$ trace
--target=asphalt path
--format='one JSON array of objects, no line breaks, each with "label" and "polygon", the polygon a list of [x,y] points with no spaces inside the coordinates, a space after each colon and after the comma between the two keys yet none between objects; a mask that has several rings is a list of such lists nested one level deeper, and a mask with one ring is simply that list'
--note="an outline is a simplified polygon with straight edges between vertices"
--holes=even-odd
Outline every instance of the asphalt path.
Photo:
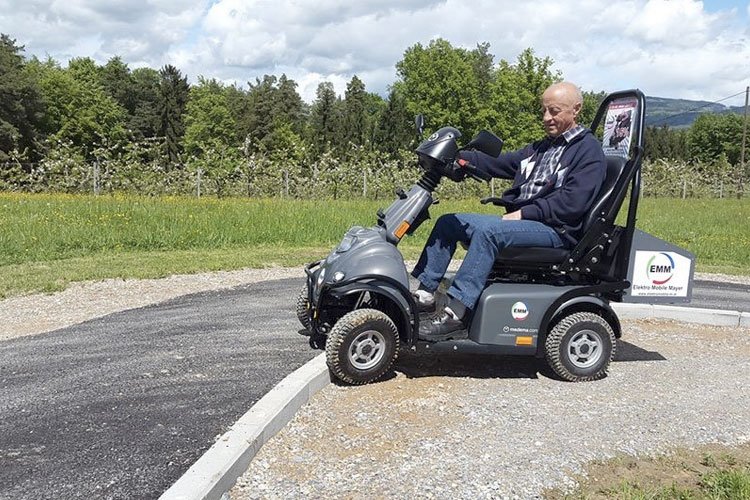
[{"label": "asphalt path", "polygon": [[702,280],[693,280],[693,294],[691,303],[687,304],[675,304],[687,307],[693,307],[746,312],[750,312],[750,285],[746,284],[736,284]]},{"label": "asphalt path", "polygon": [[[303,280],[285,279],[253,284],[228,290],[190,295],[152,306],[121,312],[57,331],[0,342],[0,498],[58,499],[79,498],[156,498],[189,468],[230,425],[280,380],[320,352],[309,347],[307,338],[300,334],[293,304]],[[750,311],[750,286],[696,281],[692,306]]]},{"label": "asphalt path", "polygon": [[157,498],[199,458],[227,428],[285,376],[318,354],[299,333],[293,302],[303,281],[296,279],[259,283],[228,290],[190,295],[149,307],[118,313],[53,332],[0,342],[0,499],[143,498]]}]

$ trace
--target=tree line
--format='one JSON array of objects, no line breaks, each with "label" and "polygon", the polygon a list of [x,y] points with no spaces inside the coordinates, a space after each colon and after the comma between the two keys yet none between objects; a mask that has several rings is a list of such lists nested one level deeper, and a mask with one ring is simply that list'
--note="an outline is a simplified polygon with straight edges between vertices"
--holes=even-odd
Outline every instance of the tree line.
[{"label": "tree line", "polygon": [[[118,56],[101,65],[87,57],[71,59],[65,67],[53,59],[25,58],[23,47],[5,33],[0,38],[0,190],[131,191],[151,194],[201,191],[214,194],[310,196],[317,190],[334,197],[377,192],[403,173],[404,163],[413,163],[409,150],[415,145],[414,114],[424,113],[430,130],[449,124],[461,130],[466,140],[481,129],[490,129],[505,140],[507,150],[519,147],[542,136],[539,97],[546,87],[563,76],[552,69],[553,61],[526,48],[514,62],[496,61],[487,42],[470,49],[455,47],[442,38],[409,47],[396,65],[397,78],[384,97],[367,90],[363,80],[353,75],[343,95],[337,95],[330,81],[319,83],[313,103],[305,103],[299,95],[296,82],[285,75],[262,75],[242,87],[199,76],[193,85],[176,66],[132,69]],[[649,157],[710,161],[721,156],[730,163],[738,161],[732,137],[736,126],[705,116],[705,124],[680,133],[667,129],[650,129],[646,137]],[[589,124],[605,92],[585,91],[581,123]]]}]

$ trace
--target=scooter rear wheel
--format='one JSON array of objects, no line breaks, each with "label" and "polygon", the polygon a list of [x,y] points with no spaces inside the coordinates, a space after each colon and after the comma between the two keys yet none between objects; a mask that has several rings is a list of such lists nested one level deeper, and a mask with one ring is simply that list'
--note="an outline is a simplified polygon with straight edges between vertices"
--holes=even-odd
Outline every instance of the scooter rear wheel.
[{"label": "scooter rear wheel", "polygon": [[579,312],[565,316],[557,322],[548,335],[545,344],[546,358],[549,365],[557,375],[566,380],[574,382],[596,380],[606,376],[609,365],[614,356],[616,347],[616,337],[610,324],[601,315],[591,312]]},{"label": "scooter rear wheel", "polygon": [[394,323],[386,313],[375,309],[359,309],[348,313],[338,320],[329,334],[326,344],[326,356],[329,369],[339,379],[347,383],[356,385],[372,382],[383,376],[390,368],[397,357],[399,346],[399,335]]}]

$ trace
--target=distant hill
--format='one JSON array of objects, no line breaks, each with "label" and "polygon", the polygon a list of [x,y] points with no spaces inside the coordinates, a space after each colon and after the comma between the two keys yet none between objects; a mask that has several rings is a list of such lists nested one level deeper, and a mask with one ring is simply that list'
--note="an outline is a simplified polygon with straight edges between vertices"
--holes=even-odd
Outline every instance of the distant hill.
[{"label": "distant hill", "polygon": [[646,126],[659,126],[666,125],[670,127],[679,128],[689,127],[701,113],[736,113],[741,114],[745,111],[743,106],[734,106],[730,107],[706,101],[699,101],[646,96],[646,115],[645,120]]}]

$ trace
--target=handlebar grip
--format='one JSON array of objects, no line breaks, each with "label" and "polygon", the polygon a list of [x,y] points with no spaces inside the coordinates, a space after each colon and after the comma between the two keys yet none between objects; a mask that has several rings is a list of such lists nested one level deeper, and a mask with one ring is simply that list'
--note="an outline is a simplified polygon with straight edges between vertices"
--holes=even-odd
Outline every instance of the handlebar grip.
[{"label": "handlebar grip", "polygon": [[492,177],[491,175],[479,169],[475,166],[467,161],[466,161],[463,166],[467,171],[471,175],[476,178],[486,181],[490,181]]},{"label": "handlebar grip", "polygon": [[482,198],[480,201],[481,204],[486,204],[491,203],[494,205],[503,207],[507,207],[509,205],[502,198],[494,197],[485,197],[487,198]]}]

